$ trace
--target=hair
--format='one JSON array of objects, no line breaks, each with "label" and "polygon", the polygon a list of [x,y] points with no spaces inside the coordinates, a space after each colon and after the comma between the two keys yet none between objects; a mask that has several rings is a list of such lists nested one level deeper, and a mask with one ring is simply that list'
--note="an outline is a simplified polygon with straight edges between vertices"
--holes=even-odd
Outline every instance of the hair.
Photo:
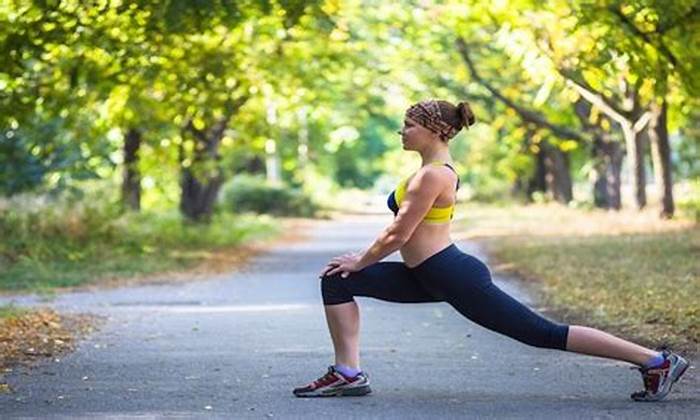
[{"label": "hair", "polygon": [[475,117],[469,104],[465,101],[461,102],[456,106],[447,101],[441,100],[437,101],[444,121],[459,131],[463,127],[468,128],[475,123]]}]

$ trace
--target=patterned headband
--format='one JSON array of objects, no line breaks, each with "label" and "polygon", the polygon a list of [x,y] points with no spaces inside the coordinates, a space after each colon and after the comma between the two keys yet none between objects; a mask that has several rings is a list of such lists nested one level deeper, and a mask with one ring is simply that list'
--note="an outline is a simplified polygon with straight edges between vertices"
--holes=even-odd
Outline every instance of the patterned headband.
[{"label": "patterned headband", "polygon": [[446,141],[455,136],[460,130],[451,125],[443,120],[439,105],[436,100],[426,100],[417,103],[408,108],[406,112],[406,116],[411,118],[419,124],[438,135],[442,141]]}]

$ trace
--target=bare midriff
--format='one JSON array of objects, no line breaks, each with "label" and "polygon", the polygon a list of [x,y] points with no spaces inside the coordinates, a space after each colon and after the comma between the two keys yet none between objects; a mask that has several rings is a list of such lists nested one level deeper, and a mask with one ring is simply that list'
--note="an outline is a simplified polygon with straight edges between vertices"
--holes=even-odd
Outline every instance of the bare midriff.
[{"label": "bare midriff", "polygon": [[[401,247],[399,251],[406,265],[411,268],[416,266],[431,256],[445,248],[451,244],[452,240],[450,236],[450,222],[437,224],[427,223],[424,221],[417,226],[409,240]],[[455,189],[454,184],[449,190],[447,189],[441,193],[435,201],[434,206],[439,207],[444,207],[449,206],[454,203],[454,193]]]},{"label": "bare midriff", "polygon": [[405,263],[409,267],[415,267],[428,258],[453,243],[450,236],[450,227],[451,223],[437,224],[432,224],[420,223],[409,240],[401,247],[400,252]]}]

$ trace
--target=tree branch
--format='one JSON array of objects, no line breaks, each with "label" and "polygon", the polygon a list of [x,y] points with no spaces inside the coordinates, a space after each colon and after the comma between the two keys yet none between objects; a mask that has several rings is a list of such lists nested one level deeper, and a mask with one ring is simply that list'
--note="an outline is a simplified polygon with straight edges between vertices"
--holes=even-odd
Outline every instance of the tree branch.
[{"label": "tree branch", "polygon": [[480,76],[469,54],[467,45],[463,38],[459,37],[456,39],[457,48],[462,58],[468,67],[474,80],[485,88],[495,97],[507,106],[514,110],[523,120],[548,129],[558,136],[584,142],[586,138],[577,132],[566,127],[554,124],[550,122],[540,113],[526,108],[519,105],[504,95],[487,81]]},{"label": "tree branch", "polygon": [[652,114],[648,111],[645,111],[640,117],[633,125],[633,129],[635,133],[635,134],[641,132],[647,125],[650,122]]},{"label": "tree branch", "polygon": [[[630,112],[622,108],[609,98],[605,96],[590,85],[578,72],[568,69],[557,67],[557,71],[567,80],[567,84],[574,85],[575,89],[581,93],[580,89],[583,89],[596,97],[596,104],[599,108],[604,109],[607,114],[617,114],[618,118],[622,117],[628,120],[632,118]],[[582,94],[587,99],[589,98]]]},{"label": "tree branch", "polygon": [[635,35],[656,49],[665,56],[674,68],[676,68],[678,64],[678,60],[666,46],[660,38],[658,45],[652,40],[648,33],[642,31],[618,8],[611,5],[607,8],[613,15],[617,16],[620,21]]},{"label": "tree branch", "polygon": [[630,119],[622,112],[610,105],[600,93],[590,90],[583,86],[577,81],[567,78],[566,83],[575,90],[588,101],[596,106],[617,122],[621,124],[628,124]]},{"label": "tree branch", "polygon": [[661,35],[677,26],[682,22],[692,17],[697,14],[700,10],[700,6],[694,5],[688,12],[688,13],[681,17],[665,25],[659,25],[653,33]]}]

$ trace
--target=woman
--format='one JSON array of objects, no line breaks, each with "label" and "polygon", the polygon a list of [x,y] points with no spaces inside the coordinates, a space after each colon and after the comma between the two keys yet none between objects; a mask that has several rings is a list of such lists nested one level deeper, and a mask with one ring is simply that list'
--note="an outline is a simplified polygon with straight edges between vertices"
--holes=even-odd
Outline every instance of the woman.
[{"label": "woman", "polygon": [[[589,327],[554,323],[531,310],[492,284],[490,269],[479,259],[460,250],[450,239],[450,227],[459,180],[452,166],[447,142],[464,127],[468,127],[476,121],[469,105],[463,102],[456,106],[442,100],[427,100],[415,104],[407,110],[401,135],[404,149],[419,152],[422,158],[421,168],[412,176],[402,181],[388,199],[388,205],[395,215],[394,221],[362,255],[352,253],[332,258],[321,273],[321,287],[327,321],[335,351],[335,362],[322,377],[293,391],[296,396],[357,396],[371,393],[368,376],[359,367],[359,311],[353,296],[361,296],[402,303],[446,302],[467,318],[482,326],[532,346],[563,350],[625,361],[638,365],[646,388],[630,395],[636,401],[655,401],[663,399],[688,367],[688,362],[680,356],[669,351],[657,352]],[[398,249],[405,262],[378,262]]]}]

